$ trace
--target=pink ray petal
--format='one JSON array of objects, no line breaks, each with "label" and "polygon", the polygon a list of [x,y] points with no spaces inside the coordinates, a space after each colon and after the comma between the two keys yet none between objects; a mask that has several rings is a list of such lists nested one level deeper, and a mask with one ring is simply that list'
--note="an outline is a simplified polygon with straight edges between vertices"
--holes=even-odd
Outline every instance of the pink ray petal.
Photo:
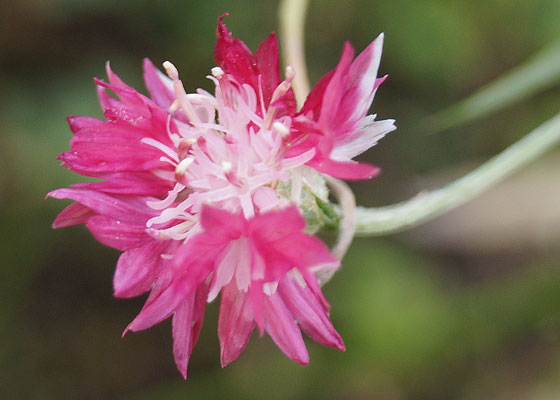
[{"label": "pink ray petal", "polygon": [[166,246],[163,242],[152,241],[145,244],[140,247],[131,249],[122,253],[118,260],[113,280],[114,294],[117,297],[133,297],[141,294],[150,289],[152,284],[155,280],[156,274],[162,260],[161,255]]},{"label": "pink ray petal", "polygon": [[188,297],[176,310],[172,322],[173,346],[173,352],[176,365],[185,380],[187,377],[187,368],[189,359],[198,338],[204,317],[206,293],[206,286],[204,284],[196,290],[194,295]]},{"label": "pink ray petal", "polygon": [[247,292],[239,291],[233,281],[231,283],[225,286],[222,292],[218,325],[218,336],[220,341],[221,351],[221,363],[223,367],[237,359],[247,344],[255,326],[254,318],[250,302],[250,297]]},{"label": "pink ray petal", "polygon": [[309,358],[307,350],[299,329],[295,323],[294,318],[282,300],[279,293],[264,296],[264,312],[265,316],[264,323],[265,329],[277,345],[290,359],[304,365],[308,364]]},{"label": "pink ray petal", "polygon": [[338,349],[344,351],[345,349],[343,341],[332,325],[327,313],[327,310],[307,286],[303,287],[291,278],[286,277],[279,286],[279,291],[284,302],[302,329],[307,335],[320,344]]}]

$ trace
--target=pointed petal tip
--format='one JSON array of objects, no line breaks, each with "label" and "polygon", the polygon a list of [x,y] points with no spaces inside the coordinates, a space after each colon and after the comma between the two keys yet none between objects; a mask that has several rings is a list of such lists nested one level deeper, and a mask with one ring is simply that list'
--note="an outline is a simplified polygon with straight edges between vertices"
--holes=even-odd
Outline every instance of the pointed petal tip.
[{"label": "pointed petal tip", "polygon": [[222,352],[220,359],[221,367],[224,368],[230,364],[231,362],[235,361],[235,359],[231,359],[225,356],[226,355]]},{"label": "pointed petal tip", "polygon": [[220,38],[225,35],[228,35],[229,33],[225,24],[222,22],[224,18],[230,15],[228,12],[224,12],[218,19],[217,33],[217,37]]},{"label": "pointed petal tip", "polygon": [[[114,288],[113,292],[113,296],[116,298],[127,298],[132,296],[126,296],[126,291],[122,289],[120,289]],[[124,336],[124,333],[123,334]]]},{"label": "pointed petal tip", "polygon": [[380,167],[374,166],[370,175],[367,179],[372,179],[380,175],[382,170]]},{"label": "pointed petal tip", "polygon": [[293,358],[291,356],[290,358],[294,361],[298,363],[303,366],[307,366],[309,363],[309,355],[307,351],[307,349],[305,349],[305,351]]},{"label": "pointed petal tip", "polygon": [[264,329],[264,325],[263,327],[262,323],[258,323],[256,324],[257,326],[257,330],[260,338],[264,337],[265,330]]},{"label": "pointed petal tip", "polygon": [[[104,88],[106,88],[108,84],[102,79],[95,77],[93,79],[96,85],[100,86]],[[100,89],[99,87],[98,89]]]},{"label": "pointed petal tip", "polygon": [[61,189],[56,189],[49,192],[45,195],[45,199],[50,198],[61,199],[63,198],[59,193],[60,190],[63,190]]},{"label": "pointed petal tip", "polygon": [[124,338],[126,334],[127,334],[130,329],[131,331],[130,326],[132,324],[129,324],[122,333],[121,336],[121,338]]},{"label": "pointed petal tip", "polygon": [[177,368],[182,377],[186,382],[187,378],[187,367],[185,364],[184,368],[182,365],[181,367],[177,365]]},{"label": "pointed petal tip", "polygon": [[155,66],[151,60],[147,57],[144,58],[142,63],[143,67],[143,71],[150,70],[154,68],[155,68]]},{"label": "pointed petal tip", "polygon": [[127,333],[130,332],[137,332],[138,330],[135,326],[136,317],[133,321],[131,321],[121,334],[121,338],[124,338]]},{"label": "pointed petal tip", "polygon": [[345,352],[346,350],[345,344],[344,343],[342,339],[338,334],[339,333],[335,332],[336,336],[336,342],[332,343],[331,347],[338,350]]},{"label": "pointed petal tip", "polygon": [[350,41],[345,41],[343,47],[343,55],[347,53],[351,53],[350,60],[353,58],[355,49],[354,48]]},{"label": "pointed petal tip", "polygon": [[377,48],[381,48],[383,47],[384,39],[385,35],[384,32],[382,32],[374,39],[373,44],[375,44],[376,49]]},{"label": "pointed petal tip", "polygon": [[111,75],[113,75],[113,72],[111,68],[110,61],[111,60],[107,60],[105,64],[105,67],[107,75],[109,78],[110,81],[111,79]]},{"label": "pointed petal tip", "polygon": [[245,344],[241,350],[237,348],[233,348],[230,346],[221,346],[220,353],[220,359],[221,367],[224,368],[239,358],[246,344]]}]

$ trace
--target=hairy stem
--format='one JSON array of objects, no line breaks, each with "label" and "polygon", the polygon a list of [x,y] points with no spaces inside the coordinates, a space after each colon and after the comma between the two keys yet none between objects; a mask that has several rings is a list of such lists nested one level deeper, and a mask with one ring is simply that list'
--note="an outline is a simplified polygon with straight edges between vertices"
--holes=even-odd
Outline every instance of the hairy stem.
[{"label": "hairy stem", "polygon": [[405,230],[423,223],[436,217],[467,202],[485,190],[542,155],[560,142],[560,113],[506,149],[470,173],[442,188],[434,191],[420,193],[407,201],[388,206],[376,208],[368,208],[358,207],[355,213],[357,234],[367,236],[381,235]]},{"label": "hairy stem", "polygon": [[[337,259],[342,260],[351,244],[356,231],[355,215],[356,207],[356,203],[354,194],[347,184],[343,181],[324,175],[324,178],[336,197],[340,208],[341,216],[339,227],[339,232],[337,240],[331,251]],[[331,279],[336,270],[328,269],[318,273],[317,275],[320,285],[323,285]]]}]

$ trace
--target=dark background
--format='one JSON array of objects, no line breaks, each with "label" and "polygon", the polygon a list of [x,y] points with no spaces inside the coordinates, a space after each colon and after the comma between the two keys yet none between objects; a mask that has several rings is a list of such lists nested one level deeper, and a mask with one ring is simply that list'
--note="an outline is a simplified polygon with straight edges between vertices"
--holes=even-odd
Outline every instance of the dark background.
[{"label": "dark background", "polygon": [[[120,300],[112,297],[111,280],[118,252],[96,242],[83,226],[53,231],[49,225],[66,203],[44,198],[46,192],[82,180],[58,165],[55,156],[68,148],[71,135],[64,119],[67,115],[100,115],[92,76],[104,77],[104,62],[110,59],[115,72],[142,91],[141,60],[147,56],[159,65],[169,58],[179,69],[187,90],[213,87],[204,77],[213,65],[216,18],[228,10],[227,26],[253,49],[271,31],[277,30],[277,1],[22,0],[0,4],[0,237],[0,399],[196,399],[200,398],[279,399],[560,399],[560,233],[558,149],[468,205],[404,234],[356,240],[344,262],[344,267],[324,289],[332,304],[332,318],[348,349],[344,354],[308,341],[311,363],[304,368],[288,360],[268,339],[254,336],[241,358],[225,369],[220,368],[216,327],[217,303],[209,305],[202,335],[190,361],[188,382],[183,382],[173,364],[169,320],[147,331],[120,338],[121,332],[141,307],[144,299]],[[307,26],[307,58],[312,83],[336,64],[345,39],[361,50],[383,30],[387,36],[381,70],[391,76],[378,93],[373,109],[382,118],[396,118],[399,129],[369,152],[367,158],[383,167],[382,177],[354,185],[359,204],[380,206],[405,199],[419,191],[446,183],[495,154],[558,112],[558,85],[491,117],[431,136],[421,127],[425,117],[455,102],[525,60],[541,48],[560,39],[560,3],[556,0],[460,0],[311,1]]]}]

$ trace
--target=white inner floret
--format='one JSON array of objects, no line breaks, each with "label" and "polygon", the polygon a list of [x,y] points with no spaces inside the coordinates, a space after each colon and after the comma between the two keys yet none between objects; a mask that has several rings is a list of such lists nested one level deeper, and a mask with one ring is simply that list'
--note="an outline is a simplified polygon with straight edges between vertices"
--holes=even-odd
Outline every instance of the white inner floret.
[{"label": "white inner floret", "polygon": [[[164,199],[147,203],[152,209],[160,211],[159,215],[149,220],[147,224],[150,234],[159,239],[184,240],[200,230],[197,216],[203,204],[211,204],[234,213],[242,212],[246,218],[272,209],[284,207],[289,201],[299,204],[305,179],[300,172],[306,169],[303,165],[314,156],[316,150],[312,149],[293,157],[285,158],[287,147],[285,140],[290,132],[291,118],[287,116],[277,117],[278,111],[275,106],[264,107],[262,89],[258,93],[249,85],[239,83],[219,67],[212,68],[212,75],[207,77],[215,83],[215,95],[199,89],[196,93],[186,93],[177,70],[173,64],[167,61],[163,65],[170,80],[166,83],[173,88],[176,99],[170,107],[167,128],[173,147],[164,144],[152,138],[145,138],[141,141],[162,151],[161,160],[172,165],[175,173],[162,170],[154,172],[161,177],[176,183]],[[289,66],[286,70],[286,78],[273,92],[271,104],[281,98],[289,89],[295,74]],[[275,192],[279,182],[291,181],[291,199],[282,198]],[[187,117],[188,123],[174,116],[180,111]]]}]

